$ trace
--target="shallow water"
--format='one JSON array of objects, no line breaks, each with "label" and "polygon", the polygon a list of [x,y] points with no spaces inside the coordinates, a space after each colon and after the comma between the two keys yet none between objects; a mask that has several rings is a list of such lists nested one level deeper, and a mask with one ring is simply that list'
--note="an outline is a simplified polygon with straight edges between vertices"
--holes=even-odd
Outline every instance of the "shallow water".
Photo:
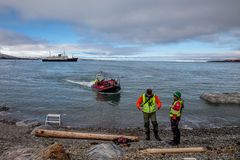
[{"label": "shallow water", "polygon": [[[142,113],[136,109],[135,104],[138,97],[144,92],[146,88],[153,88],[154,93],[159,96],[164,105],[157,113],[158,117],[159,125],[163,127],[169,127],[168,110],[172,100],[172,93],[176,90],[180,90],[185,101],[185,105],[181,125],[186,128],[236,126],[240,126],[240,106],[230,105],[208,105],[198,97],[204,92],[240,92],[240,63],[186,63],[164,62],[145,62],[113,61],[79,61],[75,63],[68,63],[54,62],[44,63],[40,61],[24,61],[0,60],[0,104],[5,103],[11,108],[12,116],[21,119],[37,119],[44,122],[46,114],[51,113],[58,113],[63,115],[63,124],[78,127],[143,127],[143,122]],[[119,94],[108,95],[93,92],[90,87],[96,75],[100,70],[109,76],[120,77],[122,90]]]}]

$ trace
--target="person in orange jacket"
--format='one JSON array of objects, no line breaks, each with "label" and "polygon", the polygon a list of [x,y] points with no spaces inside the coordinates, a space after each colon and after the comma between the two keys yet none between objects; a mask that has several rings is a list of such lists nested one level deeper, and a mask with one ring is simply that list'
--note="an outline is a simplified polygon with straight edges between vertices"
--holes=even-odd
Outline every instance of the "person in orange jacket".
[{"label": "person in orange jacket", "polygon": [[162,104],[157,95],[153,94],[152,89],[147,89],[145,93],[140,96],[136,103],[137,108],[143,112],[144,121],[144,125],[146,137],[146,140],[150,140],[150,131],[149,120],[150,118],[153,126],[154,134],[154,135],[157,140],[161,141],[161,140],[158,134],[158,125],[156,115],[156,110],[161,108]]}]

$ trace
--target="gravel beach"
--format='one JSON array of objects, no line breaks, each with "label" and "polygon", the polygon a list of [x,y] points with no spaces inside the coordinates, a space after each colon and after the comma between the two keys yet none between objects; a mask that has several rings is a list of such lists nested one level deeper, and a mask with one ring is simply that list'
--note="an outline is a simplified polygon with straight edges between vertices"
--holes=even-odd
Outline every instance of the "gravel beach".
[{"label": "gravel beach", "polygon": [[[102,128],[87,128],[83,129],[71,128],[56,128],[59,130],[66,130],[96,133],[100,133],[119,134],[140,136],[141,141],[130,143],[130,146],[120,145],[120,146],[124,151],[124,155],[120,159],[128,160],[133,159],[181,159],[185,158],[208,159],[240,159],[240,127],[235,127],[231,128],[202,129],[195,129],[191,130],[181,129],[182,135],[181,144],[174,147],[198,147],[202,146],[207,148],[207,151],[203,153],[185,154],[187,153],[179,154],[167,154],[147,155],[143,155],[138,152],[139,150],[147,148],[166,148],[173,147],[166,143],[172,138],[172,134],[170,130],[160,130],[160,135],[163,141],[159,142],[152,137],[150,141],[144,140],[144,132],[143,128],[127,128],[123,129],[111,128],[106,129]],[[16,152],[19,154],[21,153],[16,151],[22,151],[30,157],[35,154],[36,155],[40,153],[44,149],[50,145],[55,143],[59,143],[63,145],[66,152],[72,160],[89,159],[87,152],[89,148],[97,144],[106,143],[106,142],[94,140],[65,139],[36,137],[31,134],[33,127],[21,127],[7,121],[1,121],[0,124],[0,159],[3,160],[10,156],[8,154]]]}]

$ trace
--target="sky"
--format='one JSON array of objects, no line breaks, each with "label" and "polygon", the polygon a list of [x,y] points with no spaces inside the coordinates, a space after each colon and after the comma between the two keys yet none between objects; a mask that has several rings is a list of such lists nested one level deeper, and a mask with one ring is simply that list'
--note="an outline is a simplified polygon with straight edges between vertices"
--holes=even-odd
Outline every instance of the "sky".
[{"label": "sky", "polygon": [[240,0],[100,0],[90,0],[86,1],[80,0],[43,0],[39,1],[29,0],[0,0],[0,52],[6,54],[24,57],[43,57],[52,54],[63,53],[64,49],[66,54],[84,58],[115,59],[146,59],[150,60],[163,59],[208,59],[231,58],[240,58]]}]

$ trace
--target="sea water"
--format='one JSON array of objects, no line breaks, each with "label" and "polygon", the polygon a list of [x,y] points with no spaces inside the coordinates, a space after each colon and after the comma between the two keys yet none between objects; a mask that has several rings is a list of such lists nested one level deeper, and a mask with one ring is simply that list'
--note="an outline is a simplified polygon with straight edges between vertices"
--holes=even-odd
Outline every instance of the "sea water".
[{"label": "sea water", "polygon": [[[0,104],[6,104],[10,109],[11,116],[20,120],[29,119],[36,119],[44,123],[46,114],[53,113],[62,115],[63,125],[83,128],[88,127],[113,127],[117,128],[136,127],[143,127],[143,117],[141,111],[138,111],[135,105],[137,100],[147,88],[152,88],[154,93],[158,95],[164,106],[157,112],[157,116],[160,127],[169,128],[169,119],[168,114],[169,110],[169,106],[172,102],[173,96],[173,92],[177,90],[181,91],[185,104],[181,121],[181,125],[185,128],[218,127],[225,127],[240,126],[240,106],[234,105],[211,105],[206,103],[200,99],[200,95],[205,92],[240,92],[240,63],[202,63],[168,62],[108,61],[92,61],[64,62],[42,62],[38,60],[33,61],[11,60],[0,60]],[[109,77],[119,78],[121,83],[121,92],[117,94],[101,94],[93,91],[91,87],[96,74],[101,71]]]}]

